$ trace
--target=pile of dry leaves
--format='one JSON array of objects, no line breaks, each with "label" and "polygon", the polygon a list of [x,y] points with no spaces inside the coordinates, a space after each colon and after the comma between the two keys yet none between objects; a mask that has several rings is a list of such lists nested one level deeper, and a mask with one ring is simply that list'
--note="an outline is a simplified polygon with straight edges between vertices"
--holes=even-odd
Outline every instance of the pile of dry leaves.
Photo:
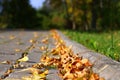
[{"label": "pile of dry leaves", "polygon": [[[55,48],[54,48],[50,50],[47,49],[49,48],[45,46],[41,46],[40,49],[41,50],[45,51],[44,52],[41,58],[40,59],[40,63],[39,63],[32,65],[32,67],[25,69],[24,68],[24,72],[25,70],[29,70],[31,72],[32,76],[22,77],[22,80],[46,80],[46,77],[49,73],[49,68],[52,67],[53,67],[58,70],[58,74],[61,78],[63,80],[104,80],[104,78],[100,78],[98,74],[97,74],[92,71],[92,66],[93,66],[88,59],[83,58],[78,56],[78,54],[73,53],[72,48],[71,50],[72,46],[67,47],[65,44],[65,42],[61,39],[56,30],[51,30],[51,34],[50,38],[52,35],[52,37],[55,41]],[[13,64],[11,68],[6,71],[4,75],[3,75],[1,79],[3,79],[11,73],[17,68],[20,67],[20,63],[23,62],[27,61],[29,59],[27,55],[28,55],[28,51],[34,48],[35,46],[33,45],[37,43],[37,41],[35,40],[30,40],[31,43],[34,43],[29,47],[28,47],[22,55],[22,58],[18,59],[15,64]],[[47,45],[49,44],[48,40],[49,38],[47,37],[41,41],[43,43]]]},{"label": "pile of dry leaves", "polygon": [[99,77],[99,75],[93,72],[92,69],[92,65],[89,61],[88,59],[84,59],[81,57],[79,57],[76,53],[75,55],[71,49],[72,47],[73,46],[67,47],[64,42],[60,37],[55,30],[52,30],[51,33],[52,33],[52,37],[55,39],[56,43],[55,42],[56,47],[49,52],[47,53],[49,54],[44,54],[41,58],[41,64],[45,66],[55,66],[59,71],[59,73],[58,73],[60,77],[64,80],[104,80],[104,79]]}]

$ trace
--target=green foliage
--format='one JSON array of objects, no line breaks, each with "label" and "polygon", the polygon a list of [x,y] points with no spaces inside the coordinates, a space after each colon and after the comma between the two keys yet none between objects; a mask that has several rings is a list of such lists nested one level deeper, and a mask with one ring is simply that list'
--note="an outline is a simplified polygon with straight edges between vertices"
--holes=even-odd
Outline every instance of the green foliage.
[{"label": "green foliage", "polygon": [[1,22],[7,24],[7,26],[11,28],[11,27],[16,28],[34,28],[32,27],[37,25],[37,21],[35,20],[37,20],[36,13],[35,9],[32,8],[29,3],[29,0],[5,0],[1,3],[2,5],[2,10],[1,14],[2,18],[1,18],[3,22]]},{"label": "green foliage", "polygon": [[64,13],[62,14],[57,12],[53,12],[52,14],[51,12],[52,18],[52,24],[57,27],[54,28],[63,29],[64,29],[65,23],[66,25],[66,20],[64,18],[65,14]]},{"label": "green foliage", "polygon": [[111,36],[111,32],[96,33],[94,32],[92,33],[88,32],[84,32],[72,31],[68,30],[66,31],[62,31],[73,40],[74,40],[80,43],[93,50],[100,53],[105,55],[115,60],[120,61],[120,48],[119,50],[120,46],[120,39],[119,34],[120,36],[120,31],[114,31],[112,32],[113,34],[114,39],[112,44],[111,39],[112,41]]},{"label": "green foliage", "polygon": [[[65,13],[66,17],[62,17],[66,20],[66,25],[69,26],[69,27],[66,27],[70,29],[74,29],[89,30],[93,29],[94,30],[99,30],[110,29],[114,28],[112,27],[113,25],[115,29],[118,29],[120,24],[119,25],[120,21],[120,1],[118,0],[114,0],[116,1],[112,0],[111,1],[105,0],[97,0],[99,1],[93,0],[46,0],[47,6],[48,4],[50,8],[56,12],[60,12],[58,13],[61,14]],[[71,28],[70,26],[72,26]]]},{"label": "green foliage", "polygon": [[64,13],[62,14],[53,10],[54,11],[48,11],[50,10],[45,8],[47,7],[42,7],[44,8],[39,9],[37,13],[38,19],[39,17],[39,22],[41,26],[42,29],[48,29],[52,28],[63,29],[66,23],[66,22],[64,18]]},{"label": "green foliage", "polygon": [[45,0],[43,7],[38,10],[33,9],[29,3],[29,0],[0,0],[0,6],[1,10],[0,17],[0,27],[3,28],[7,28],[5,27],[12,28],[16,28],[41,29],[49,29],[51,28],[64,29],[68,28],[67,29],[86,30],[95,30],[120,29],[120,0],[80,0]]}]

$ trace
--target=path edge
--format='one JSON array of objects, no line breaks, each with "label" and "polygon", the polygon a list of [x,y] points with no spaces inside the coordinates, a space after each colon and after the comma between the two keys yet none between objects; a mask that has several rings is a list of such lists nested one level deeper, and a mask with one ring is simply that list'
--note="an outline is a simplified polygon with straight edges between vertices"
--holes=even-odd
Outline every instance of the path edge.
[{"label": "path edge", "polygon": [[101,76],[99,77],[104,77],[105,79],[106,80],[120,80],[120,62],[118,62],[101,54],[88,49],[84,46],[76,42],[71,40],[60,31],[58,29],[57,32],[60,36],[63,41],[65,42],[66,46],[68,46],[72,45],[72,49],[75,54],[78,53],[80,53],[78,54],[84,58],[86,58],[90,60],[90,62],[94,64],[93,66],[93,70],[94,72],[99,74]]}]

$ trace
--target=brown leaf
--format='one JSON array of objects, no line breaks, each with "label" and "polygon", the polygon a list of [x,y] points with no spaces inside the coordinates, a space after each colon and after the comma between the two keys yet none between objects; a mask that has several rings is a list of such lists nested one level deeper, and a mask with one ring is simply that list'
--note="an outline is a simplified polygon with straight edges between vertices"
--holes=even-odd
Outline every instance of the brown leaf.
[{"label": "brown leaf", "polygon": [[48,44],[48,37],[44,38],[41,42],[45,44]]}]

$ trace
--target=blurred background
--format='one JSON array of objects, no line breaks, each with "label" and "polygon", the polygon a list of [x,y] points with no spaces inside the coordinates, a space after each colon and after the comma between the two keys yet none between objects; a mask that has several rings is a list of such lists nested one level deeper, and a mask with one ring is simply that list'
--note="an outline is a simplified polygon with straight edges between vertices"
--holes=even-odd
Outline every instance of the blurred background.
[{"label": "blurred background", "polygon": [[120,13],[120,0],[0,0],[0,30],[7,29],[7,30],[11,29],[36,30],[41,30],[58,29],[60,30],[70,38],[75,41],[95,51],[103,54],[115,60],[120,61]]},{"label": "blurred background", "polygon": [[67,29],[76,30],[87,31],[92,30],[99,31],[115,29],[116,30],[120,29],[120,0],[0,0],[0,28],[3,29],[44,29],[49,29],[53,28],[58,29]]}]

